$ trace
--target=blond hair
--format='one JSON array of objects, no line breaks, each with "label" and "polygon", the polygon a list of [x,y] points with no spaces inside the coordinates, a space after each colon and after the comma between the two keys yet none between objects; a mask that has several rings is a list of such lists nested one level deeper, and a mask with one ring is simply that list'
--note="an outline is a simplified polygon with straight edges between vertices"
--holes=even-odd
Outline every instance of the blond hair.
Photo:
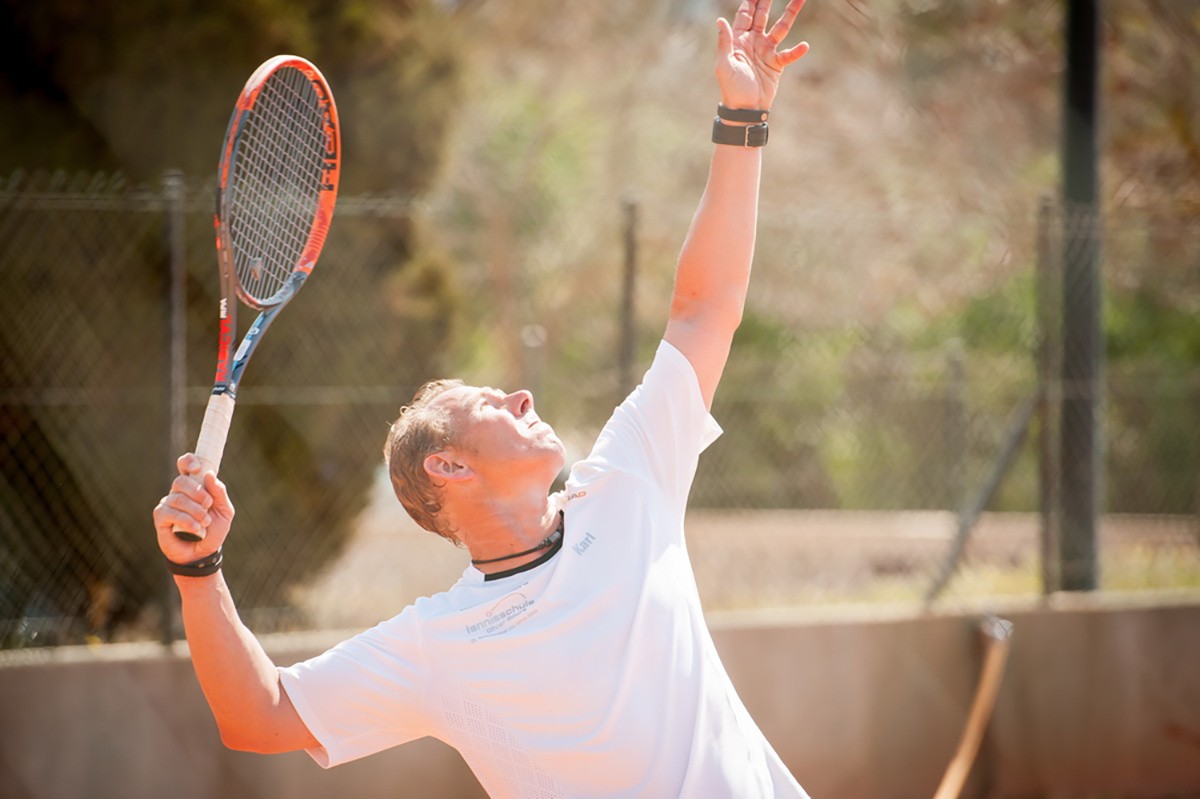
[{"label": "blond hair", "polygon": [[447,523],[439,516],[443,502],[441,488],[424,469],[424,462],[427,456],[450,446],[453,440],[450,416],[445,409],[431,407],[432,401],[450,389],[465,385],[463,381],[454,379],[429,381],[418,389],[409,405],[402,407],[398,417],[391,425],[383,451],[393,489],[400,502],[415,522],[425,529],[457,543],[461,543]]}]

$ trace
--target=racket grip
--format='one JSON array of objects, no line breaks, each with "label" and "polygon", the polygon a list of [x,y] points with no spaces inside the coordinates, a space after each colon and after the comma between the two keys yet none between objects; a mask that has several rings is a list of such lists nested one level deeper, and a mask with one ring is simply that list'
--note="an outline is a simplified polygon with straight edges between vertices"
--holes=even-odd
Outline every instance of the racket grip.
[{"label": "racket grip", "polygon": [[[201,463],[200,475],[208,471],[218,473],[235,406],[235,399],[228,393],[212,394],[207,405],[198,440],[195,453]],[[177,528],[174,532],[179,539],[190,541],[200,541],[200,537],[189,531]]]}]

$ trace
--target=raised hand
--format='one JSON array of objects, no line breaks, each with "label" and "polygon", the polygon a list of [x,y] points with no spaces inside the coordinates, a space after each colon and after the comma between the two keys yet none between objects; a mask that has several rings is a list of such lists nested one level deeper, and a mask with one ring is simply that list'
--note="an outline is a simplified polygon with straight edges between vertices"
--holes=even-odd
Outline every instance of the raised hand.
[{"label": "raised hand", "polygon": [[[189,453],[179,458],[176,464],[180,475],[172,482],[171,491],[152,511],[159,547],[167,558],[178,563],[187,563],[213,553],[222,545],[228,534],[235,511],[224,485],[213,473],[200,474],[201,463],[195,455]],[[201,536],[202,540],[194,542],[182,540],[173,533],[175,525]]]},{"label": "raised hand", "polygon": [[718,51],[716,73],[723,104],[731,108],[771,109],[783,69],[803,57],[809,50],[809,44],[803,41],[788,49],[779,49],[789,32],[805,0],[790,0],[778,20],[767,30],[771,0],[743,0],[731,25],[725,18],[718,19]]}]

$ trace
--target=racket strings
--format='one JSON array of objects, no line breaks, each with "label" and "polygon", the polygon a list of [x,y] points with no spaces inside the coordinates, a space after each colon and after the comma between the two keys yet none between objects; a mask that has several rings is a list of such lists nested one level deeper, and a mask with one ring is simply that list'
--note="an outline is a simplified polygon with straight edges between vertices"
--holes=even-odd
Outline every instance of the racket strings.
[{"label": "racket strings", "polygon": [[271,75],[264,84],[255,103],[243,122],[229,184],[227,218],[231,237],[235,271],[244,296],[255,304],[267,304],[280,292],[297,265],[309,241],[320,196],[325,168],[326,137],[322,100],[306,75],[295,68],[284,68]]}]

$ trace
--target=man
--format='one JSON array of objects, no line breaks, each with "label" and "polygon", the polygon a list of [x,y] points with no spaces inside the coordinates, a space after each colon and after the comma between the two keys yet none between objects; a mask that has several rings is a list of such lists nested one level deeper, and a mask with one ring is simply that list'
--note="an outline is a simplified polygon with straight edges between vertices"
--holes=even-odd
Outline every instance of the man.
[{"label": "man", "polygon": [[[807,43],[780,49],[804,0],[793,0],[768,29],[770,0],[743,0],[732,24],[719,19],[717,75],[720,101],[708,184],[679,258],[667,330],[646,378],[606,423],[590,456],[573,467],[564,492],[549,494],[565,459],[561,440],[537,415],[529,392],[508,393],[445,380],[426,385],[392,427],[385,450],[398,498],[418,523],[468,548],[473,563],[449,591],[417,601],[397,616],[307,662],[278,670],[240,620],[220,572],[219,553],[234,513],[226,489],[211,472],[200,476],[194,455],[179,459],[180,475],[154,513],[159,544],[177,581],[195,670],[228,747],[263,752],[304,749],[327,768],[428,734],[458,748],[489,795],[497,797],[806,797],[748,714],[720,663],[704,619],[683,536],[684,511],[699,454],[721,431],[708,412],[743,310],[753,252],[765,121],[783,69],[807,53]],[[204,537],[199,543],[183,542],[171,532],[176,524]]]}]

